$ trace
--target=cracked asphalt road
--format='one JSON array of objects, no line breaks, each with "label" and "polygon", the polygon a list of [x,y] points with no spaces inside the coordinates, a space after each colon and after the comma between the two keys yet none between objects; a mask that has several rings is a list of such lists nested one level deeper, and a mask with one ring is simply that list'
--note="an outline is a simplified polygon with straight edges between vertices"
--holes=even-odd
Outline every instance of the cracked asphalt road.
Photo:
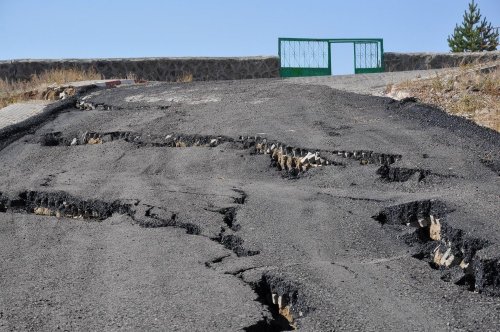
[{"label": "cracked asphalt road", "polygon": [[[500,323],[499,287],[500,193],[499,186],[500,134],[460,118],[451,117],[438,110],[408,101],[396,102],[386,98],[363,96],[318,86],[273,79],[179,84],[158,83],[86,92],[65,107],[16,128],[20,133],[12,143],[3,135],[0,154],[0,294],[0,330],[85,330],[276,331],[296,327],[304,331],[356,330],[497,330]],[[305,167],[292,176],[267,154],[257,153],[256,144],[267,138],[269,152],[289,147],[303,159],[316,152],[329,163]],[[444,202],[446,209],[435,212],[408,208],[394,217],[395,226],[371,218],[384,209],[412,201]],[[424,221],[439,215],[442,240],[430,239]],[[442,253],[444,264],[435,255],[443,247],[454,255]]]}]

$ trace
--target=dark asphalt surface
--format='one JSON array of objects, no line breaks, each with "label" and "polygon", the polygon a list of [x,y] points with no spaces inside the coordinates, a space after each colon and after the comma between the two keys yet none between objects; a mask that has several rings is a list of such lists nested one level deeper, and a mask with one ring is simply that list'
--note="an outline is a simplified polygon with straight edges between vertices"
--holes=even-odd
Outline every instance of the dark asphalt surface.
[{"label": "dark asphalt surface", "polygon": [[[15,128],[23,133],[7,146],[8,135],[0,136],[0,214],[0,330],[75,330],[280,331],[287,324],[269,298],[279,298],[282,312],[302,331],[362,330],[409,331],[496,331],[500,325],[500,189],[499,184],[500,134],[411,101],[396,102],[389,99],[351,94],[320,86],[291,84],[278,79],[174,84],[158,83],[88,92],[78,98],[80,107],[58,108],[45,118]],[[332,164],[312,168],[297,175],[277,170],[269,155],[257,153],[245,137],[256,136],[319,153]],[[187,138],[174,147],[167,144],[178,136],[203,135],[208,143],[192,147]],[[379,162],[358,157],[352,151],[372,151],[386,156],[386,174]],[[427,223],[439,219],[440,239],[430,238]],[[90,217],[100,207],[110,208],[97,219]],[[42,208],[57,212],[57,216],[44,216]],[[77,207],[87,206],[91,212],[75,212]]]}]

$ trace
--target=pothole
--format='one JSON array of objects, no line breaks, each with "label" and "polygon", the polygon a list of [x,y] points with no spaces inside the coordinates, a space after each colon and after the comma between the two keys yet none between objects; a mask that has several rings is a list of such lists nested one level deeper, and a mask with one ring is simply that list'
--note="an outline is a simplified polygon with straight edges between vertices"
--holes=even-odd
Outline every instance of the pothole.
[{"label": "pothole", "polygon": [[470,236],[462,230],[451,227],[446,220],[447,216],[446,204],[438,200],[421,200],[387,207],[376,215],[372,217],[383,225],[388,225],[395,228],[402,227],[416,228],[413,232],[403,234],[400,238],[408,245],[416,249],[413,257],[428,262],[430,267],[441,271],[443,280],[467,287],[470,291],[482,292],[486,294],[496,296],[500,296],[500,261],[498,256],[492,257],[488,256],[480,257],[477,252],[489,245],[488,241]]}]

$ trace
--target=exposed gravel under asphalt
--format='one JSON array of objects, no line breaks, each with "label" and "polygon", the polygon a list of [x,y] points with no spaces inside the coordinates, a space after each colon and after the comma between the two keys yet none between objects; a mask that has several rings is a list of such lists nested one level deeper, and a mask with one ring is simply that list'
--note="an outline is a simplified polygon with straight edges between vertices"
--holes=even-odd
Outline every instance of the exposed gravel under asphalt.
[{"label": "exposed gravel under asphalt", "polygon": [[[277,79],[173,84],[157,83],[88,92],[69,101],[51,109],[37,118],[0,133],[0,213],[0,305],[0,330],[61,330],[280,331],[288,324],[268,298],[280,299],[281,313],[302,331],[361,330],[407,331],[497,330],[500,325],[500,186],[500,134],[444,112],[409,101],[397,102],[389,99],[352,94],[317,85],[295,84]],[[319,153],[331,163],[297,174],[278,170],[270,155],[257,153],[248,136],[254,136]],[[429,239],[429,229],[417,224],[439,219],[441,239]],[[449,266],[436,263],[435,253],[440,251]],[[176,140],[178,147],[170,145],[171,140],[193,134],[206,136]],[[353,151],[373,151],[372,161]],[[201,146],[189,146],[197,140],[209,142]]]}]

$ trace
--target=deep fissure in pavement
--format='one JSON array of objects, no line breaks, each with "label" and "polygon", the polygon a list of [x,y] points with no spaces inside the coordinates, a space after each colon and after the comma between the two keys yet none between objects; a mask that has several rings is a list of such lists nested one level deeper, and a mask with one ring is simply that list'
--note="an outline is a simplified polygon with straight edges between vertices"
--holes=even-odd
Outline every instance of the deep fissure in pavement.
[{"label": "deep fissure in pavement", "polygon": [[149,106],[139,106],[125,107],[119,106],[103,103],[96,103],[88,102],[83,98],[76,101],[75,106],[77,109],[84,110],[93,110],[108,111],[131,110],[145,110],[152,109],[165,110],[171,107],[169,105]]},{"label": "deep fissure in pavement", "polygon": [[[124,204],[118,201],[110,203],[100,200],[84,200],[61,191],[50,192],[30,191],[24,191],[10,199],[0,191],[0,212],[5,212],[9,210],[15,213],[24,213],[61,218],[89,219],[102,220],[110,217],[115,213],[128,215],[139,225],[146,228],[161,227],[176,227],[185,229],[187,234],[201,235],[201,228],[194,224],[179,221],[176,214],[151,205],[142,204],[143,214],[133,208],[140,206],[139,201],[134,204]],[[243,239],[235,235],[225,234],[223,230],[214,240],[233,252],[239,257],[257,255],[259,251],[243,249]],[[282,307],[277,313],[274,307],[270,307],[273,318],[260,323],[265,325],[260,330],[278,331],[289,330],[291,325],[283,323],[292,316],[287,316],[289,307]],[[229,226],[233,223],[236,216],[236,207],[230,207],[217,210],[223,215],[223,223]],[[239,197],[234,198],[237,204],[243,204],[248,196],[244,191],[237,189],[232,189],[240,194]],[[218,263],[231,255],[224,255],[204,264],[209,268],[213,264]],[[168,219],[163,217],[165,214],[170,215]],[[250,327],[248,331],[258,331]],[[286,303],[280,298],[279,303]],[[235,228],[230,227],[235,231],[240,230]],[[158,215],[161,211],[162,216]]]},{"label": "deep fissure in pavement", "polygon": [[219,210],[219,213],[223,215],[223,220],[226,225],[233,231],[237,231],[240,230],[241,226],[242,225],[236,224],[236,207],[229,207],[227,208],[223,208]]},{"label": "deep fissure in pavement", "polygon": [[16,197],[12,199],[4,198],[0,197],[0,212],[5,212],[9,209],[15,212],[21,212],[38,215],[53,216],[60,218],[90,219],[103,220],[109,217],[114,213],[127,214],[131,214],[131,205],[122,203],[118,201],[110,203],[100,200],[84,200],[61,191],[50,192],[30,191],[23,191]]},{"label": "deep fissure in pavement", "polygon": [[[43,146],[57,146],[61,145],[68,146],[103,144],[117,140],[121,140],[141,146],[164,147],[214,147],[227,142],[233,142],[241,145],[241,149],[248,149],[257,154],[265,154],[270,156],[270,166],[282,172],[283,177],[292,179],[297,178],[303,173],[312,168],[333,165],[339,166],[344,164],[326,158],[321,153],[332,153],[339,156],[359,161],[361,165],[372,164],[390,165],[401,159],[401,155],[378,153],[371,151],[358,150],[354,151],[323,151],[315,149],[309,149],[291,146],[259,136],[240,136],[237,140],[223,135],[199,135],[181,134],[155,135],[126,131],[100,132],[86,131],[82,133],[66,136],[61,132],[55,132],[47,133],[39,137],[39,143]],[[381,169],[382,175],[390,178],[400,178],[412,172],[412,170],[405,171],[401,170],[397,171]],[[421,178],[428,174],[420,169]],[[242,204],[236,198],[235,203]],[[244,202],[245,197],[241,198]]]},{"label": "deep fissure in pavement", "polygon": [[422,260],[427,261],[432,268],[440,270],[442,279],[459,285],[466,286],[469,290],[483,293],[494,296],[500,296],[500,260],[496,257],[480,257],[477,252],[491,244],[486,240],[470,236],[462,230],[450,226],[447,220],[448,212],[445,204],[438,200],[421,200],[387,207],[372,217],[385,227],[392,227],[396,230],[403,230],[407,227],[417,228],[413,232],[404,234],[399,237],[408,245],[416,249],[412,257]]},{"label": "deep fissure in pavement", "polygon": [[443,178],[458,178],[458,176],[453,174],[441,174],[433,172],[431,170],[419,168],[412,168],[398,167],[387,165],[382,165],[376,172],[384,181],[391,182],[404,182],[408,181],[412,179],[417,182],[425,181],[432,177]]},{"label": "deep fissure in pavement", "polygon": [[121,140],[143,146],[166,147],[214,147],[225,142],[229,142],[233,141],[230,137],[211,135],[197,135],[179,134],[157,135],[144,134],[128,131],[96,132],[86,131],[82,133],[69,136],[65,136],[60,132],[47,133],[41,136],[39,140],[42,146],[54,146],[63,145],[68,146],[102,144],[111,142],[117,140]]},{"label": "deep fissure in pavement", "polygon": [[91,219],[100,221],[110,217],[115,213],[128,215],[140,226],[145,228],[168,227],[176,227],[185,229],[187,233],[197,235],[201,233],[200,227],[194,224],[178,221],[176,213],[171,213],[168,219],[158,217],[156,214],[150,211],[156,207],[148,205],[144,217],[138,217],[136,209],[132,204],[125,204],[119,201],[109,202],[93,199],[81,199],[62,191],[49,192],[31,191],[25,191],[11,199],[5,196],[0,193],[0,212],[6,212],[10,210],[15,213],[24,213],[61,218],[84,219]]},{"label": "deep fissure in pavement", "polygon": [[431,174],[430,170],[415,168],[393,167],[387,165],[383,165],[376,172],[381,178],[390,182],[405,182],[411,179],[411,178],[415,178],[418,182],[422,181]]},{"label": "deep fissure in pavement", "polygon": [[301,173],[305,172],[309,169],[324,166],[335,165],[336,163],[321,156],[319,150],[314,150],[291,146],[278,142],[269,140],[259,136],[240,136],[238,140],[243,146],[246,149],[251,149],[253,153],[260,154],[266,154],[270,156],[271,162],[271,166],[282,172],[284,177],[294,178],[298,177]]},{"label": "deep fissure in pavement", "polygon": [[247,249],[243,246],[244,240],[240,237],[236,235],[232,234],[225,234],[226,231],[225,228],[222,228],[220,233],[215,237],[211,239],[223,245],[227,249],[232,250],[238,257],[253,256],[257,255],[261,252],[258,250],[253,250]]},{"label": "deep fissure in pavement", "polygon": [[331,152],[341,157],[355,160],[359,161],[359,163],[363,165],[372,164],[389,165],[394,163],[402,159],[402,155],[398,154],[379,153],[369,150],[354,150],[350,151],[340,150],[335,150]]},{"label": "deep fissure in pavement", "polygon": [[201,228],[197,225],[192,223],[179,221],[176,213],[170,212],[168,218],[161,217],[151,210],[158,208],[153,206],[149,206],[144,215],[144,218],[137,217],[137,214],[131,215],[135,222],[142,227],[147,228],[173,227],[185,229],[187,234],[196,235],[201,235]]},{"label": "deep fissure in pavement", "polygon": [[2,192],[0,192],[0,212],[6,212],[7,210],[8,202],[8,198],[4,196]]},{"label": "deep fissure in pavement", "polygon": [[[176,213],[166,212],[169,217],[164,217],[166,211],[157,207],[143,204],[146,208],[143,216],[138,213],[136,207],[117,201],[111,203],[96,199],[84,200],[61,191],[50,192],[30,191],[24,191],[11,200],[0,192],[0,212],[10,211],[20,213],[24,213],[61,218],[86,219],[103,220],[110,217],[115,213],[128,215],[140,226],[145,228],[174,227],[185,229],[187,234],[200,235],[203,230],[197,225],[192,223],[180,221]],[[242,227],[233,224],[236,214],[236,208],[225,208],[218,210],[218,214],[223,210],[223,223],[230,228],[222,227],[220,232],[214,237],[209,238],[214,241],[233,251],[238,257],[258,255],[260,251],[247,249],[243,247],[244,240],[239,236],[226,233],[230,230],[237,231]],[[243,191],[238,191],[242,193],[240,199],[247,196]],[[154,211],[162,210],[162,217]]]},{"label": "deep fissure in pavement", "polygon": [[[219,232],[216,236],[210,237],[211,240],[219,243],[228,249],[234,252],[238,257],[253,256],[258,255],[261,251],[248,249],[243,246],[244,241],[241,237],[234,234],[242,229],[241,225],[236,222],[238,207],[226,207],[224,208],[205,208],[206,211],[214,212],[222,215],[222,219],[223,227],[222,225]],[[243,190],[233,188],[232,190],[240,195],[239,197],[233,197],[235,204],[243,205],[245,202],[248,196]]]},{"label": "deep fissure in pavement", "polygon": [[[479,273],[483,275],[498,268],[498,261],[490,261],[478,258],[477,251],[488,246],[479,239],[472,239],[465,245],[464,234],[460,234],[452,243],[443,239],[447,227],[446,214],[442,216],[434,211],[428,211],[424,208],[422,219],[417,212],[417,225],[411,234],[405,234],[402,238],[405,242],[418,248],[414,256],[428,262],[433,267],[443,271],[443,279],[476,288],[478,277],[471,278],[464,270],[476,265],[470,263],[464,268],[461,262],[482,261],[485,265]],[[268,154],[271,160],[271,165],[289,177],[295,177],[312,168],[333,165],[341,158],[329,158],[332,152],[337,156],[357,161],[362,165],[374,164],[382,166],[381,177],[390,182],[402,182],[414,179],[421,181],[431,174],[429,170],[424,170],[389,166],[401,159],[401,155],[377,153],[363,150],[344,151],[327,151],[297,148],[278,143],[273,151],[268,150],[270,143],[264,138],[254,138],[262,143],[259,152],[255,143],[252,147],[255,153]],[[65,146],[102,144],[118,140],[142,146],[177,147],[213,147],[226,142],[234,142],[228,147],[237,148],[240,141],[236,139],[212,143],[213,136],[208,136],[194,143],[182,135],[151,136],[146,134],[128,131],[116,132],[87,132],[67,138],[61,133],[47,138],[45,146],[67,145]],[[266,303],[273,313],[273,320],[267,318],[255,325],[244,329],[249,331],[276,330],[290,329],[300,322],[300,317],[308,310],[294,312],[300,306],[289,299],[295,296],[281,295],[289,293],[278,291],[267,280],[259,282],[255,289],[260,294],[262,303]],[[239,232],[245,221],[242,213],[238,221],[239,206],[234,206],[218,205],[220,216],[221,231],[216,237],[212,236],[218,231],[211,232],[211,239],[234,252],[229,255],[218,257],[207,263],[207,267],[223,262],[225,257],[232,257],[227,263],[232,264],[233,256],[244,256],[245,250],[243,240]],[[141,227],[175,227],[184,229],[189,234],[209,237],[201,234],[203,230],[198,225],[184,222],[183,215],[171,212],[157,214],[154,206],[149,206],[145,213],[133,209],[127,212]],[[125,109],[124,107],[102,104],[95,104],[94,109],[112,111]],[[0,192],[0,212],[6,212],[10,207],[9,201]],[[242,192],[241,196],[232,198],[234,204],[245,204],[246,194]],[[305,156],[308,164],[304,170],[297,166],[301,160],[295,158]],[[98,219],[89,214],[68,213],[66,216],[79,218],[90,215],[89,219]],[[495,274],[481,278],[490,285],[495,283]],[[353,197],[345,196],[351,200],[381,201],[374,198]],[[138,110],[144,108],[155,109],[155,107],[132,106],[126,110]],[[406,229],[406,224],[390,224],[386,222],[383,227],[401,226]],[[303,298],[298,292],[301,287],[294,285],[296,297]],[[272,321],[284,319],[284,324],[279,327]],[[91,147],[79,149],[83,153],[90,151]],[[243,268],[233,273],[241,274],[248,268]],[[456,243],[461,243],[456,249],[448,250]],[[173,140],[173,144],[168,140],[174,136],[182,136]],[[350,147],[353,141],[346,141],[346,147]],[[318,138],[311,136],[308,140],[312,142]],[[45,214],[46,210],[39,209],[40,214]],[[463,233],[461,230],[451,229],[456,232]],[[321,158],[327,161],[322,165]],[[59,216],[66,217],[60,211]],[[53,215],[50,208],[48,215]],[[288,281],[281,279],[285,285]],[[339,136],[336,132],[331,136]],[[353,196],[360,193],[354,191]],[[244,259],[245,263],[252,259]]]},{"label": "deep fissure in pavement", "polygon": [[[303,317],[310,309],[304,304],[303,295],[299,295],[298,286],[281,278],[275,277],[265,272],[257,283],[244,282],[250,285],[256,294],[256,300],[268,308],[271,317],[264,316],[260,321],[251,326],[244,328],[245,331],[268,331],[272,332],[293,330],[297,328],[297,319]],[[236,223],[238,207],[227,207],[219,209],[205,209],[208,211],[216,212],[223,215],[223,222],[228,228],[222,226],[219,235],[212,239],[235,253],[237,257],[242,257],[258,255],[260,252],[257,250],[250,250],[243,247],[244,240],[240,237],[234,234],[225,234],[229,231],[238,232],[242,226]],[[248,197],[247,193],[237,188],[232,189],[241,195],[233,200],[237,204],[245,204]],[[226,258],[230,257],[230,255],[224,255],[205,262],[206,268],[214,268],[214,265],[220,263]],[[230,274],[243,280],[242,274],[247,271],[256,267],[248,267],[226,274]]]},{"label": "deep fissure in pavement", "polygon": [[[328,160],[320,155],[318,151],[292,147],[281,143],[268,141],[266,138],[256,137],[241,137],[237,140],[221,135],[206,135],[170,134],[163,136],[124,131],[104,132],[95,132],[87,131],[80,134],[66,136],[59,132],[55,132],[47,133],[39,137],[39,143],[43,146],[57,146],[62,145],[67,146],[103,144],[117,140],[123,140],[127,142],[142,146],[165,147],[215,147],[223,143],[230,142],[235,142],[242,145],[242,149],[252,149],[254,153],[265,154],[270,155],[271,161],[271,166],[283,171],[285,176],[293,178],[313,167],[317,167],[337,164]],[[243,204],[245,197],[237,198],[234,203]]]},{"label": "deep fissure in pavement", "polygon": [[274,275],[269,272],[265,272],[257,283],[252,284],[252,286],[258,296],[257,301],[267,306],[272,316],[271,320],[265,317],[255,325],[245,328],[245,331],[285,331],[294,330],[300,327],[300,319],[304,317],[310,312],[314,310],[307,305],[305,297],[299,286],[283,277]]}]

